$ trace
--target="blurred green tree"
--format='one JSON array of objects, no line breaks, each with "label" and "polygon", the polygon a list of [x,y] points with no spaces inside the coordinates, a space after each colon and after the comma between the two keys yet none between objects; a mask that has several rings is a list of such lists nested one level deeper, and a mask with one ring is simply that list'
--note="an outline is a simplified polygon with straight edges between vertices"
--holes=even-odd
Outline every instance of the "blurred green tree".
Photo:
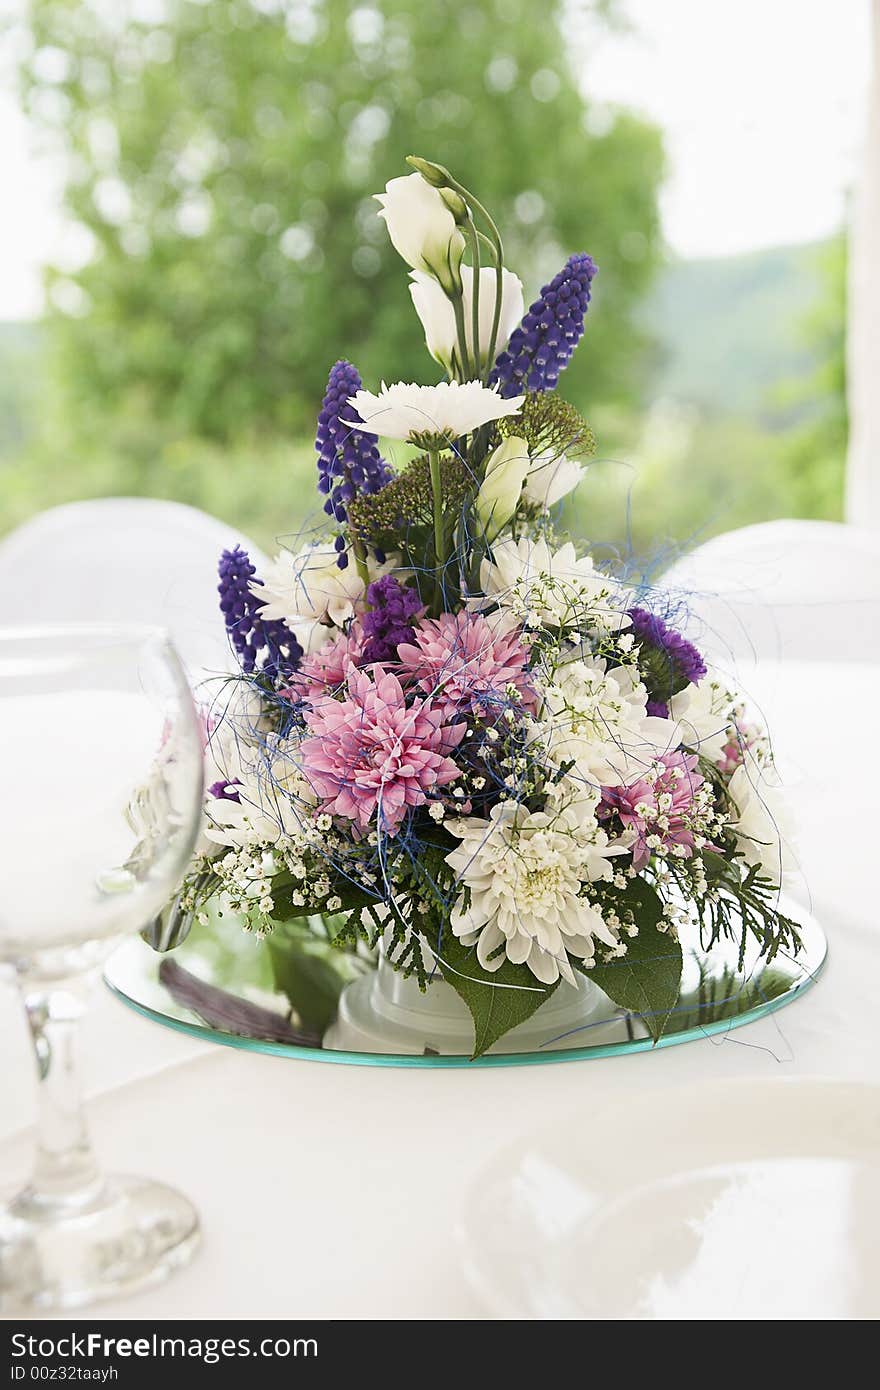
[{"label": "blurred green tree", "polygon": [[70,399],[88,410],[157,421],[161,429],[216,438],[310,429],[329,365],[342,354],[356,361],[366,381],[436,378],[407,295],[405,270],[391,249],[370,195],[405,170],[404,155],[415,151],[445,163],[491,207],[506,236],[508,261],[523,277],[528,299],[572,250],[588,249],[601,267],[592,321],[565,387],[578,403],[627,400],[638,369],[640,338],[632,316],[660,256],[657,195],[664,159],[658,130],[625,111],[598,109],[578,89],[566,34],[579,19],[606,15],[610,0],[545,0],[364,0],[29,0],[31,51],[22,70],[27,109],[51,133],[66,161],[66,204],[72,223],[66,262],[48,271],[51,331]]},{"label": "blurred green tree", "polygon": [[816,365],[805,377],[787,387],[786,400],[804,410],[805,421],[792,429],[782,456],[794,509],[790,514],[835,519],[842,518],[848,427],[846,387],[846,334],[847,240],[843,232],[822,246],[817,253],[817,267],[820,278],[820,293],[801,323],[801,336]]},{"label": "blurred green tree", "polygon": [[[845,358],[847,253],[846,235],[841,233],[815,247],[762,253],[764,267],[796,253],[809,275],[809,308],[792,313],[788,329],[796,356],[761,402],[739,409],[708,409],[703,401],[659,397],[640,420],[634,414],[622,426],[597,420],[600,437],[615,433],[623,439],[618,458],[597,463],[567,505],[567,522],[575,533],[586,534],[625,560],[635,556],[656,572],[685,548],[721,531],[783,516],[842,520],[848,427]],[[705,273],[698,263],[695,284],[684,283],[675,304],[682,323],[709,356],[713,349],[703,324],[688,311],[698,291],[706,299]],[[729,272],[754,272],[751,255],[730,263]],[[750,314],[753,330],[771,318],[763,306]],[[769,308],[773,309],[778,291],[771,276]],[[725,392],[738,389],[723,377]],[[771,322],[766,337],[779,328]],[[780,361],[778,348],[769,361]]]}]

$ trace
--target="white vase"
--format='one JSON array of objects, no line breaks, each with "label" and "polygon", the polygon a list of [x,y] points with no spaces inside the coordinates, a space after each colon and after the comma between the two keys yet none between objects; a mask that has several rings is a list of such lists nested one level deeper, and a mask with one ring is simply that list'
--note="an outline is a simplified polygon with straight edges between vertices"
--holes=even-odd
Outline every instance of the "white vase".
[{"label": "white vase", "polygon": [[[341,995],[338,1017],[324,1036],[324,1048],[354,1052],[422,1055],[427,1051],[443,1055],[472,1055],[474,1042],[474,1026],[469,1010],[454,989],[437,973],[423,994],[415,977],[405,978],[389,965],[381,946],[378,968],[349,984]],[[506,1034],[489,1049],[489,1053],[511,1053],[588,1046],[591,1034],[584,1025],[598,1022],[612,1013],[614,1007],[598,987],[581,976],[575,986],[562,981],[550,997],[530,1018]]]}]

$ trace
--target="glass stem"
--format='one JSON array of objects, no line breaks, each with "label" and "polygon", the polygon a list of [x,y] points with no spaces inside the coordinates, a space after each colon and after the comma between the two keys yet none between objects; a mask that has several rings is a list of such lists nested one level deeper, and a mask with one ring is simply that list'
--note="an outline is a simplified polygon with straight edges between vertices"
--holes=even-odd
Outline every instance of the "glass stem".
[{"label": "glass stem", "polygon": [[37,1148],[35,1164],[27,1194],[30,1201],[41,1208],[85,1204],[96,1196],[100,1189],[100,1175],[89,1138],[81,1096],[77,1050],[79,1020],[84,1010],[84,1002],[78,986],[67,982],[48,985],[20,979],[20,987],[34,1046],[38,1080]]}]

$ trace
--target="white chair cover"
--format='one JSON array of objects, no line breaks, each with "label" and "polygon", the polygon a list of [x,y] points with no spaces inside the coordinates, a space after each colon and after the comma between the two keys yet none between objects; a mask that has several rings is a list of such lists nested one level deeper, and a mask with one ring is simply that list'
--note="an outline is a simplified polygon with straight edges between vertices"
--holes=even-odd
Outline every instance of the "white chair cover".
[{"label": "white chair cover", "polygon": [[242,543],[259,569],[264,556],[237,529],[193,508],[170,501],[138,498],[112,498],[68,504],[42,513],[0,541],[0,626],[76,622],[113,622],[155,624],[168,630],[191,676],[234,668],[218,604],[216,563],[223,548]]},{"label": "white chair cover", "polygon": [[723,667],[751,664],[758,658],[819,661],[880,661],[880,534],[831,522],[787,520],[749,526],[714,538],[674,565],[659,582],[675,607],[680,607],[689,635],[715,663]]}]

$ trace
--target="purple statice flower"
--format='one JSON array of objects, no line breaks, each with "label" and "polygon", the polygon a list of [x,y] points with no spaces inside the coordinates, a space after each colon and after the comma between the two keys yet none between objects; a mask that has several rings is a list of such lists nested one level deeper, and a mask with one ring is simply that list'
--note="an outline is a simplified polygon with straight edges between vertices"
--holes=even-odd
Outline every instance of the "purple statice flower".
[{"label": "purple statice flower", "polygon": [[555,388],[561,373],[568,363],[584,331],[584,319],[590,300],[590,286],[598,268],[587,253],[579,253],[570,257],[560,272],[545,286],[511,336],[506,349],[497,358],[490,379],[490,385],[499,384],[502,397],[511,397],[526,391],[538,392]]},{"label": "purple statice flower", "polygon": [[244,672],[249,675],[259,668],[274,681],[280,677],[290,677],[297,670],[303,651],[294,634],[282,620],[266,620],[260,616],[261,604],[259,598],[251,591],[251,584],[261,584],[246,551],[236,544],[233,550],[224,550],[218,564],[220,604],[228,634]]},{"label": "purple statice flower", "polygon": [[661,718],[665,719],[669,719],[669,707],[667,702],[650,699],[646,703],[646,712],[648,716]]},{"label": "purple statice flower", "polygon": [[422,613],[424,607],[417,592],[413,588],[402,586],[393,576],[389,575],[370,584],[367,590],[367,600],[371,608],[361,618],[361,630],[365,640],[359,665],[397,660],[397,648],[400,643],[410,643],[414,640],[415,632],[412,620]]},{"label": "purple statice flower", "polygon": [[242,785],[240,779],[233,779],[232,781],[220,780],[213,783],[207,790],[207,794],[212,798],[226,800],[240,803],[240,794],[234,789],[238,786]]},{"label": "purple statice flower", "polygon": [[[350,420],[354,412],[348,401],[362,386],[361,376],[352,364],[343,359],[336,362],[331,370],[318,421],[315,447],[318,453],[318,490],[326,496],[324,511],[342,525],[347,519],[346,503],[359,493],[373,494],[391,480],[392,471],[380,455],[374,437],[352,427]],[[348,563],[345,538],[340,535],[335,542],[340,567],[345,568]]]},{"label": "purple statice flower", "polygon": [[647,714],[667,718],[669,713],[667,701],[690,684],[697,684],[706,673],[707,668],[701,654],[689,641],[667,626],[664,620],[644,609],[635,607],[627,611],[631,626],[630,630],[639,648],[639,664],[650,696],[647,706]]}]

